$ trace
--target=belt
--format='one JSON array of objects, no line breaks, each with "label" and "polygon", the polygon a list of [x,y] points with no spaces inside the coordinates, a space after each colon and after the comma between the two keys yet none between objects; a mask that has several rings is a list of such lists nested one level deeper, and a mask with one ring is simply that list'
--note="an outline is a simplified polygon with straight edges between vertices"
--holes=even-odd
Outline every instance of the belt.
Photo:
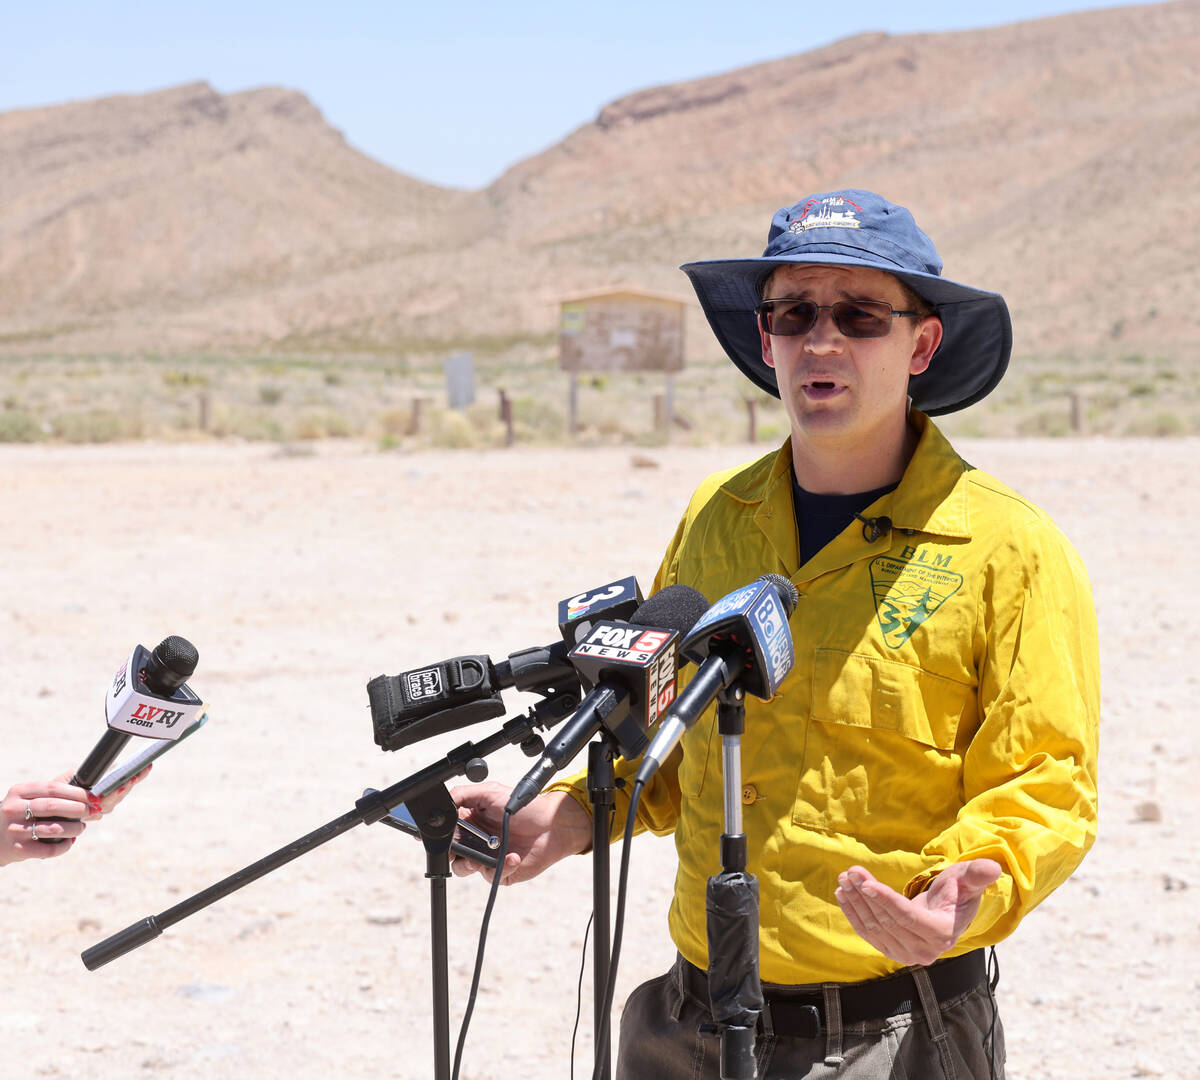
[{"label": "belt", "polygon": [[[919,993],[911,973],[907,970],[883,978],[856,983],[834,983],[840,1002],[841,1024],[848,1024],[882,1020],[920,1007]],[[767,984],[763,988],[765,1010],[775,1035],[816,1037],[825,1025],[825,997],[822,988],[792,988]],[[941,1003],[981,985],[986,981],[985,950],[978,949],[960,956],[938,961],[926,968],[935,995]],[[681,958],[683,989],[707,1007],[710,1001],[707,974]]]}]

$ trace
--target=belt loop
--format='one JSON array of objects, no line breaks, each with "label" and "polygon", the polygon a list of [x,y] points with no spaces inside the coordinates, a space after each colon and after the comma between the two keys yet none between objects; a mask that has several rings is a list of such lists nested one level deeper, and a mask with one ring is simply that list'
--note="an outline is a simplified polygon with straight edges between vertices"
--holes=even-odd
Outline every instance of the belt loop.
[{"label": "belt loop", "polygon": [[826,1027],[827,1028],[825,1066],[838,1067],[844,1061],[843,1046],[843,1032],[840,995],[837,984],[825,983],[822,987]]},{"label": "belt loop", "polygon": [[949,1045],[949,1036],[943,1024],[941,1010],[926,967],[915,966],[908,969],[917,988],[921,1004],[932,1039],[941,1059],[945,1080],[957,1080],[957,1071]]},{"label": "belt loop", "polygon": [[681,955],[677,954],[676,960],[671,971],[671,980],[676,991],[670,1011],[672,1021],[678,1022],[685,996],[684,981],[684,960]]},{"label": "belt loop", "polygon": [[764,1000],[762,1009],[759,1014],[759,1029],[764,1037],[773,1039],[775,1034],[773,1024],[773,1019],[770,1002],[768,1000]]}]

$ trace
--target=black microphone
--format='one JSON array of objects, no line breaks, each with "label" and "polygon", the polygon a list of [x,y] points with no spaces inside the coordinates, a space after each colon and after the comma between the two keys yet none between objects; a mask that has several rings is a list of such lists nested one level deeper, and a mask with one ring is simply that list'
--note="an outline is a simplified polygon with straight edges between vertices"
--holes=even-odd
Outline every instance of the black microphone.
[{"label": "black microphone", "polygon": [[204,703],[185,685],[198,663],[198,651],[188,640],[173,635],[164,638],[152,652],[137,644],[128,660],[117,673],[105,701],[107,730],[73,776],[70,783],[90,789],[101,777],[133,734],[162,739],[174,739],[201,713]]},{"label": "black microphone", "polygon": [[588,628],[595,617],[626,619],[643,600],[635,577],[629,577],[576,595],[561,602],[558,611],[561,642],[514,652],[504,661],[494,663],[489,655],[475,654],[455,657],[393,676],[379,675],[367,683],[376,745],[386,751],[396,750],[421,740],[504,715],[501,691],[510,688],[558,698],[565,716],[579,699],[580,685],[578,675],[568,656],[580,630]]},{"label": "black microphone", "polygon": [[863,523],[862,534],[866,542],[872,543],[889,532],[894,526],[889,516],[866,518],[855,512],[854,517]]},{"label": "black microphone", "polygon": [[680,654],[700,667],[678,698],[647,748],[635,782],[648,783],[680,740],[721,690],[738,681],[744,692],[768,701],[793,665],[794,655],[788,620],[800,596],[791,581],[779,574],[767,574],[721,599],[704,614],[680,647]]},{"label": "black microphone", "polygon": [[628,622],[597,621],[569,655],[585,683],[592,686],[574,716],[564,724],[537,763],[513,789],[505,811],[515,814],[541,792],[552,776],[572,760],[603,726],[613,733],[623,758],[635,758],[647,744],[646,729],[669,708],[676,694],[677,642],[707,610],[707,601],[697,590],[685,585],[670,585],[652,596],[635,611]]}]

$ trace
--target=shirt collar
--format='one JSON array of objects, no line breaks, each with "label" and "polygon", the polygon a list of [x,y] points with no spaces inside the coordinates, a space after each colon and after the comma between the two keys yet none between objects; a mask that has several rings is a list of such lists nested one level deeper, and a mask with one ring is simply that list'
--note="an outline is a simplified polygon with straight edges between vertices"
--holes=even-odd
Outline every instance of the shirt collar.
[{"label": "shirt collar", "polygon": [[[909,422],[919,433],[918,443],[896,489],[880,498],[871,506],[873,516],[889,516],[894,527],[958,539],[971,539],[967,486],[959,483],[971,467],[958,454],[931,419],[914,408],[909,414]],[[755,518],[777,547],[788,547],[783,537],[774,535],[782,529],[794,530],[794,523],[790,514],[774,512],[773,505],[783,491],[791,501],[791,441],[790,436],[777,451],[727,479],[720,487],[729,496],[748,505],[761,504]]]}]

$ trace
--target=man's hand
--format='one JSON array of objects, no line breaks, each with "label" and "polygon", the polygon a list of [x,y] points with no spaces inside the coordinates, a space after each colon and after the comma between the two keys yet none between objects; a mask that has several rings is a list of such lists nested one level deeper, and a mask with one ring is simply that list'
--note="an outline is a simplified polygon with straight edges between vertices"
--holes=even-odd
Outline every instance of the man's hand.
[{"label": "man's hand", "polygon": [[858,934],[886,956],[907,965],[929,965],[953,948],[976,914],[984,891],[1001,875],[1002,867],[991,859],[977,859],[954,864],[939,873],[925,891],[910,899],[880,882],[862,867],[855,866],[839,875],[839,886],[835,893],[839,905]]},{"label": "man's hand", "polygon": [[[501,884],[509,885],[532,878],[560,859],[586,850],[590,845],[592,833],[591,818],[577,802],[564,792],[554,792],[539,796],[510,818],[509,848],[501,875]],[[504,809],[510,794],[510,789],[498,783],[456,786],[450,793],[465,819],[495,835],[500,835]],[[453,855],[451,862],[452,871],[457,877],[480,872],[491,882],[494,872],[460,855]]]}]

